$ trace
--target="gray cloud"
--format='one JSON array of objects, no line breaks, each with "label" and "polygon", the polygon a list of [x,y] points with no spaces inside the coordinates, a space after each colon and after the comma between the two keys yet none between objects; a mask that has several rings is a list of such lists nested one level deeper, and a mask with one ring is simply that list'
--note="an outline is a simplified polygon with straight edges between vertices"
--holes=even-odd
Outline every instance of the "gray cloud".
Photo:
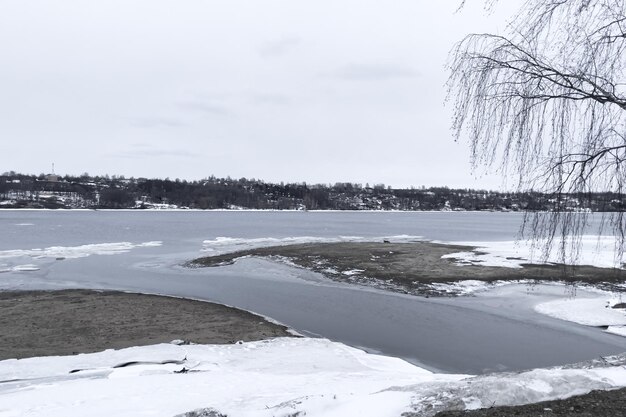
[{"label": "gray cloud", "polygon": [[178,106],[184,110],[188,110],[200,112],[209,114],[218,115],[226,115],[231,113],[230,109],[225,105],[217,100],[213,99],[209,99],[205,100],[201,99],[195,99],[191,100],[187,100],[178,102]]},{"label": "gray cloud", "polygon": [[295,49],[302,44],[302,40],[298,37],[294,36],[286,36],[281,38],[264,43],[259,49],[260,55],[265,58],[279,57],[287,54]]},{"label": "gray cloud", "polygon": [[327,77],[358,81],[382,81],[396,79],[416,78],[420,76],[420,73],[414,69],[409,67],[377,64],[350,64],[324,75]]},{"label": "gray cloud", "polygon": [[143,144],[135,144],[132,149],[113,153],[109,156],[120,158],[128,158],[133,159],[137,158],[172,157],[197,158],[203,155],[182,149],[168,149],[152,147],[151,145]]}]

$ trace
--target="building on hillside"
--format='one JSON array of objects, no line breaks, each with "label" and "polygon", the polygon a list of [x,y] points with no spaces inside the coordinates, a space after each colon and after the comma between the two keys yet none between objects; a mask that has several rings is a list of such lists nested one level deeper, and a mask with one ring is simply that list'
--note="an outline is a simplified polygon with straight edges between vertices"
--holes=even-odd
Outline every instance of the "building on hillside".
[{"label": "building on hillside", "polygon": [[51,182],[58,182],[59,180],[59,176],[53,173],[51,174],[46,175],[46,181]]}]

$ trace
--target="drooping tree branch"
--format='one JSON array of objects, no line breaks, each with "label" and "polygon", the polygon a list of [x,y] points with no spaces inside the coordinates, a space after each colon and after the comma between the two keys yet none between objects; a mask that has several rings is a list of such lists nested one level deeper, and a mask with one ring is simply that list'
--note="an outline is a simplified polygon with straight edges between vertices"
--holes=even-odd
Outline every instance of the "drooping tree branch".
[{"label": "drooping tree branch", "polygon": [[[565,243],[580,235],[586,225],[585,216],[564,214],[572,209],[572,196],[591,196],[593,192],[610,192],[622,200],[626,175],[626,79],[624,71],[626,60],[626,0],[526,0],[504,35],[488,34],[473,34],[460,41],[451,52],[449,62],[448,99],[454,107],[452,126],[457,139],[468,138],[471,147],[472,161],[475,169],[494,168],[506,174],[514,174],[521,189],[532,189],[553,194],[557,207],[554,213],[529,222],[534,235],[552,245],[554,236],[561,236],[561,251],[565,254]],[[621,236],[616,253],[623,254],[625,229],[622,213],[617,213],[610,221],[616,236]]]}]

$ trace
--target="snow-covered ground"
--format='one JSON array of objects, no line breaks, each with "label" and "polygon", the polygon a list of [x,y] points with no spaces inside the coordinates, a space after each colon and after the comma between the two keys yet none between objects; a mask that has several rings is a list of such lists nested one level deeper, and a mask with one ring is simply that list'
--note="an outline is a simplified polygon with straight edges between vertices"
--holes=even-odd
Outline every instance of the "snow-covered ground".
[{"label": "snow-covered ground", "polygon": [[597,290],[595,296],[571,297],[550,301],[536,305],[535,310],[540,313],[553,317],[585,325],[606,328],[607,332],[626,337],[626,308],[612,308],[617,304],[622,302],[622,298],[611,293]]},{"label": "snow-covered ground", "polygon": [[398,416],[405,411],[418,411],[429,417],[444,409],[470,409],[495,405],[518,404],[566,397],[594,390],[626,386],[625,358],[620,358],[619,366],[541,369],[518,373],[496,374],[475,377],[462,375],[434,374],[396,358],[368,354],[360,350],[323,339],[279,339],[228,345],[184,345],[164,344],[64,357],[47,357],[0,361],[0,416],[135,416],[140,415],[173,416],[200,409],[214,409],[231,417],[244,416]]},{"label": "snow-covered ground", "polygon": [[626,326],[608,326],[607,330],[605,330],[609,333],[615,334],[621,336],[626,337]]},{"label": "snow-covered ground", "polygon": [[510,285],[529,284],[532,282],[528,280],[501,280],[489,282],[477,280],[460,280],[462,281],[450,282],[438,282],[428,283],[427,286],[438,292],[461,296],[466,296],[491,290],[495,288]]},{"label": "snow-covered ground", "polygon": [[[623,260],[615,257],[615,238],[611,236],[590,236],[586,235],[581,237],[580,246],[574,256],[566,256],[564,260],[556,249],[544,257],[541,248],[541,242],[536,242],[520,240],[516,241],[464,242],[448,242],[454,244],[477,247],[476,251],[459,252],[445,255],[441,258],[449,258],[457,260],[458,265],[473,265],[494,266],[514,268],[521,268],[522,264],[533,263],[563,263],[579,265],[587,265],[605,268],[622,267]],[[554,244],[555,248],[559,245]]]},{"label": "snow-covered ground", "polygon": [[536,311],[557,318],[570,321],[589,326],[626,326],[626,314],[624,309],[617,309],[611,308],[610,303],[607,299],[611,295],[604,296],[600,294],[596,297],[592,298],[583,298],[579,297],[556,300],[540,304],[535,307]]},{"label": "snow-covered ground", "polygon": [[[606,332],[626,337],[626,308],[614,308],[614,306],[623,306],[626,302],[626,294],[599,289],[591,284],[581,284],[576,287],[570,287],[564,282],[537,282],[526,280],[485,282],[473,280],[465,280],[456,282],[429,284],[434,289],[461,295],[469,295],[492,296],[498,293],[502,296],[503,292],[521,285],[526,285],[531,291],[528,295],[532,297],[532,286],[562,288],[561,295],[552,294],[547,302],[540,298],[529,298],[529,307],[541,314],[587,326],[599,327],[604,328]],[[505,296],[519,298],[521,294],[511,291]],[[617,284],[614,286],[626,289],[626,284]]]}]

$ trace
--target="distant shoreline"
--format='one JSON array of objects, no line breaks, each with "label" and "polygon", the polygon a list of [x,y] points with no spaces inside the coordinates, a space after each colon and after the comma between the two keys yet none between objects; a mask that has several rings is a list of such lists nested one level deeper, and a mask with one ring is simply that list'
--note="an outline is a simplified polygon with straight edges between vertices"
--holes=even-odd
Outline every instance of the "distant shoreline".
[{"label": "distant shoreline", "polygon": [[[508,214],[517,213],[521,215],[537,213],[551,213],[548,211],[517,211],[495,210],[381,210],[353,210],[347,209],[343,210],[337,209],[302,210],[292,209],[184,209],[180,208],[176,209],[146,209],[124,208],[115,209],[113,208],[6,208],[0,207],[0,212],[7,211],[33,211],[56,212],[69,212],[73,211],[86,212],[102,211],[105,212],[278,212],[301,213],[451,213],[449,214],[458,213],[504,213]],[[588,214],[596,214],[613,213],[615,212],[569,212],[567,213]]]},{"label": "distant shoreline", "polygon": [[37,175],[8,172],[0,176],[0,206],[15,208],[29,207],[40,208],[91,208],[222,209],[319,210],[416,211],[429,210],[446,211],[450,210],[535,211],[561,210],[566,211],[601,211],[622,210],[612,192],[596,192],[584,197],[572,194],[560,194],[556,197],[550,192],[527,190],[495,190],[464,188],[450,188],[446,186],[426,186],[398,188],[377,184],[338,182],[331,184],[308,184],[304,182],[274,183],[252,178],[219,178],[211,176],[198,180],[161,179],[140,177],[73,175]]}]

